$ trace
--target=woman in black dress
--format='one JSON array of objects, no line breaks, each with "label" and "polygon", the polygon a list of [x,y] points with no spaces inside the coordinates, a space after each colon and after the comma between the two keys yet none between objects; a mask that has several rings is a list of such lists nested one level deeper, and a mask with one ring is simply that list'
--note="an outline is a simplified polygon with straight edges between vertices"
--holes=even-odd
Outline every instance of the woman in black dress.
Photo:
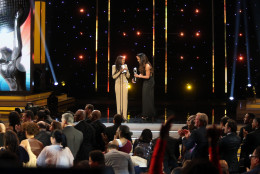
[{"label": "woman in black dress", "polygon": [[153,74],[153,68],[151,64],[148,60],[148,57],[143,53],[138,53],[136,57],[138,62],[139,62],[139,66],[138,71],[139,69],[140,74],[134,74],[135,77],[143,79],[142,94],[142,119],[146,119],[144,120],[150,119],[155,116],[154,101],[154,83],[155,85]]}]

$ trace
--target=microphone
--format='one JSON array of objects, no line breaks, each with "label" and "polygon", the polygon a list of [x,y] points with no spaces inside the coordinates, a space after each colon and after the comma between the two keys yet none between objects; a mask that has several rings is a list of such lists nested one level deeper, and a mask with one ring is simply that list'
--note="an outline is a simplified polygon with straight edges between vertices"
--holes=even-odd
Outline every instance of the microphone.
[{"label": "microphone", "polygon": [[[137,68],[135,66],[133,69],[134,74],[138,73],[137,72]],[[134,77],[134,82],[136,82],[136,77]]]}]

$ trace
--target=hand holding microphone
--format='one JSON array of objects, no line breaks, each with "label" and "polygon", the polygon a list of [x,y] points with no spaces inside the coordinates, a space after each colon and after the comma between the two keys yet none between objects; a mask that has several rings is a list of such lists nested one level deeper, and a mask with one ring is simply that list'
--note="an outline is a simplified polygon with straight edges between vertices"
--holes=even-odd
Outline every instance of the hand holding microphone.
[{"label": "hand holding microphone", "polygon": [[[137,74],[137,68],[135,66],[133,69],[134,75]],[[133,82],[136,83],[136,77],[134,77]]]}]

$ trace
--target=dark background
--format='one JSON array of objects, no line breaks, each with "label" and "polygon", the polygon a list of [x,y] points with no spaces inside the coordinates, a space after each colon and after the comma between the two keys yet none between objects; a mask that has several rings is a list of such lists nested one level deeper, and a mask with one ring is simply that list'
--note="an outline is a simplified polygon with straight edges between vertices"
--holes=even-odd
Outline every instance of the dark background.
[{"label": "dark background", "polygon": [[[168,93],[164,93],[165,61],[165,2],[156,0],[155,45],[154,67],[155,71],[155,102],[172,100],[176,102],[187,101],[212,101],[227,102],[230,95],[233,63],[234,59],[236,63],[234,95],[236,101],[245,99],[252,96],[252,87],[247,87],[248,81],[247,69],[250,68],[252,85],[259,91],[259,27],[260,3],[256,0],[227,0],[227,37],[228,93],[224,92],[225,83],[224,76],[225,59],[224,48],[224,0],[214,0],[214,34],[215,40],[214,44],[215,58],[215,93],[212,92],[212,0],[168,0],[168,42],[167,46],[168,62]],[[127,55],[126,62],[133,78],[132,68],[138,66],[135,55],[143,51],[153,64],[152,49],[152,43],[153,7],[152,0],[123,0],[111,0],[111,48],[110,72],[109,85],[110,92],[107,92],[108,64],[107,60],[108,24],[108,4],[107,0],[98,0],[98,70],[98,90],[95,92],[95,48],[96,14],[97,1],[77,0],[46,0],[46,40],[49,53],[59,85],[55,87],[47,64],[45,74],[46,72],[48,90],[56,90],[61,93],[65,93],[78,99],[95,99],[99,97],[106,97],[115,101],[114,86],[114,81],[111,77],[111,68],[118,55]],[[241,6],[238,31],[244,36],[238,37],[237,54],[234,58],[235,25],[239,2]],[[139,101],[141,94],[141,83],[131,84],[132,87],[129,91],[129,100]],[[246,42],[244,16],[247,12],[248,44]],[[250,49],[250,67],[247,67],[247,60],[246,49],[248,45]],[[185,87],[187,83],[193,84],[193,90],[187,91]],[[241,61],[236,60],[240,54],[245,58]],[[201,31],[199,37],[194,36],[197,31]],[[181,31],[185,33],[184,37],[178,36]],[[140,36],[136,35],[137,30],[141,32]],[[195,9],[199,9],[199,13],[195,14]],[[82,14],[79,9],[85,9]],[[82,60],[78,57],[83,54]],[[122,36],[124,31],[127,36]],[[241,4],[245,1],[246,6]],[[66,83],[63,87],[61,82]],[[184,57],[183,61],[180,56]]]}]

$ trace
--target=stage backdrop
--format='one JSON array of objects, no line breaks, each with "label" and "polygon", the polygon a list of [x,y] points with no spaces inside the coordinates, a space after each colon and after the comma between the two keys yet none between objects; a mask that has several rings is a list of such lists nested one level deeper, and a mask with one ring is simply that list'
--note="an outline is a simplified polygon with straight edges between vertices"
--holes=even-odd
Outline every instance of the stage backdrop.
[{"label": "stage backdrop", "polygon": [[30,91],[31,83],[31,13],[32,9],[29,0],[0,0],[0,91]]}]

